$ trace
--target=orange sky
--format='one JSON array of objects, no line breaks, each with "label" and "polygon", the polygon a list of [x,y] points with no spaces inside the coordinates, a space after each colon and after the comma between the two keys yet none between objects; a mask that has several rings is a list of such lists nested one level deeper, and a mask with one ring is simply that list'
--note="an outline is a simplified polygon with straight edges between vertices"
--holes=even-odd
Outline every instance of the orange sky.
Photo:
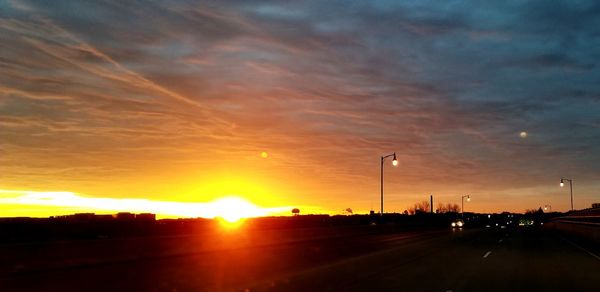
[{"label": "orange sky", "polygon": [[[69,192],[88,198],[143,199],[164,202],[206,203],[225,196],[239,196],[263,208],[300,207],[303,213],[340,213],[348,207],[361,214],[379,208],[379,156],[397,152],[399,167],[385,166],[386,212],[400,212],[433,194],[437,203],[459,203],[463,193],[473,197],[464,209],[479,212],[522,211],[548,204],[563,212],[569,208],[569,190],[557,187],[561,175],[575,179],[575,208],[584,208],[600,200],[599,169],[598,99],[593,99],[598,70],[580,65],[595,61],[584,53],[590,51],[582,42],[577,59],[539,56],[547,42],[539,42],[539,32],[514,31],[510,28],[544,27],[551,24],[517,25],[532,20],[515,16],[488,23],[488,14],[473,8],[469,20],[435,21],[450,7],[320,7],[318,3],[286,7],[275,4],[251,6],[231,3],[190,5],[158,3],[138,7],[134,3],[52,4],[25,1],[5,3],[0,16],[0,175],[1,199],[0,216],[41,216],[69,213],[74,209],[15,204],[16,191]],[[551,29],[550,40],[572,33]],[[430,11],[421,18],[411,18],[411,11]]]}]

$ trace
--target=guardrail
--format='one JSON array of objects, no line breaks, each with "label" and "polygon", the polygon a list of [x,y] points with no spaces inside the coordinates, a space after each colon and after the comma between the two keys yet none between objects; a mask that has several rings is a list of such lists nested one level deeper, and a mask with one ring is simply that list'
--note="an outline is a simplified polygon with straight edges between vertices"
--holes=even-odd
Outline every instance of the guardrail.
[{"label": "guardrail", "polygon": [[595,218],[600,219],[600,216],[598,215],[575,215],[573,216],[567,216],[557,217],[556,219],[574,218],[576,219],[579,218]]},{"label": "guardrail", "polygon": [[[584,218],[578,218],[575,216],[567,216],[558,218],[545,224],[546,228],[552,229],[565,234],[585,239],[600,244],[600,222],[592,222],[580,220]],[[588,218],[593,217],[594,220],[599,219],[600,221],[600,216],[580,216]]]}]

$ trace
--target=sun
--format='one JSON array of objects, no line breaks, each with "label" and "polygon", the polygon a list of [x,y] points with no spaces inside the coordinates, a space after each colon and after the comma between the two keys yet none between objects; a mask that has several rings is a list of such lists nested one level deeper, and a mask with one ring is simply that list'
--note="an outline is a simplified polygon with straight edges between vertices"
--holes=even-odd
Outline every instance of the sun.
[{"label": "sun", "polygon": [[262,216],[266,215],[266,211],[263,209],[240,197],[226,197],[215,200],[210,204],[214,209],[215,217],[220,218],[230,223],[236,222],[243,218],[256,217]]}]

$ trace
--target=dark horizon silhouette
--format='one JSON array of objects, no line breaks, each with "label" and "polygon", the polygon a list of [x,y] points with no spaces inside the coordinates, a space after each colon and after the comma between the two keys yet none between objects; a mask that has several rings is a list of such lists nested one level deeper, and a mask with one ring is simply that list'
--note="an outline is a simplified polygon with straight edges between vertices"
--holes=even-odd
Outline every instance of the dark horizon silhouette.
[{"label": "dark horizon silhouette", "polygon": [[[521,290],[539,287],[552,291],[575,289],[579,291],[593,290],[600,258],[596,258],[600,241],[600,207],[565,213],[544,213],[541,208],[522,214],[506,213],[494,214],[461,213],[456,212],[436,213],[420,211],[413,215],[396,214],[346,215],[306,215],[250,218],[232,229],[213,219],[155,219],[149,214],[124,213],[112,215],[77,214],[47,218],[3,218],[0,222],[0,284],[9,291],[31,290],[74,291],[87,287],[93,291],[122,290],[139,291],[147,289],[213,291],[246,290],[302,291],[327,289],[360,291],[365,289],[386,290],[394,289],[428,290],[441,288],[486,290],[490,291]],[[554,261],[557,255],[564,264],[577,265],[576,270],[561,264],[557,275]],[[497,272],[508,271],[519,281],[506,281],[507,274]],[[428,278],[436,280],[424,282],[413,280]],[[460,219],[463,226],[450,225]],[[573,283],[571,279],[587,279]],[[552,274],[545,273],[552,266]]]}]

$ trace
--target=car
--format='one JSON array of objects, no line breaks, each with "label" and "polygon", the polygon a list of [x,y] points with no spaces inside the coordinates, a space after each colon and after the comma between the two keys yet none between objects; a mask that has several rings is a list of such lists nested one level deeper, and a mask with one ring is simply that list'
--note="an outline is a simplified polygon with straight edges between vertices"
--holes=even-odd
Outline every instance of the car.
[{"label": "car", "polygon": [[461,228],[464,226],[464,221],[460,219],[456,220],[451,223],[451,227],[456,228],[456,227]]},{"label": "car", "polygon": [[519,224],[517,225],[522,226],[533,226],[535,224],[534,220],[528,219],[521,219],[520,221],[519,219]]}]

